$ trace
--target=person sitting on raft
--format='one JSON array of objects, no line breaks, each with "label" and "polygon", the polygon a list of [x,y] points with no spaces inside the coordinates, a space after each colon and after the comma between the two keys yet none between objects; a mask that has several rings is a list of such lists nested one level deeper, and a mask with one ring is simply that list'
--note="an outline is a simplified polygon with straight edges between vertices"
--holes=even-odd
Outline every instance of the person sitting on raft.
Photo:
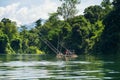
[{"label": "person sitting on raft", "polygon": [[71,55],[73,53],[71,51],[67,49],[65,52],[65,55]]}]

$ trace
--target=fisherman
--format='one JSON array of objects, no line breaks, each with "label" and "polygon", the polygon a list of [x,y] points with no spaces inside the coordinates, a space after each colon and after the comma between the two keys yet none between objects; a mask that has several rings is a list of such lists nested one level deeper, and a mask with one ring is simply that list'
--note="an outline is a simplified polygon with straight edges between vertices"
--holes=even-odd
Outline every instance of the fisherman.
[{"label": "fisherman", "polygon": [[65,52],[66,55],[70,55],[70,51],[67,49]]}]

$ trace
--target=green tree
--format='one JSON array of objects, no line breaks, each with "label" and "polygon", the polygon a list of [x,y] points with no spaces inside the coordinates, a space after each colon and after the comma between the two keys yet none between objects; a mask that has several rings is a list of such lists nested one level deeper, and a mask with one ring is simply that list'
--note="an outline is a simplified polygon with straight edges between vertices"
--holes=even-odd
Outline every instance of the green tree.
[{"label": "green tree", "polygon": [[37,27],[42,25],[42,19],[39,19],[35,22]]},{"label": "green tree", "polygon": [[0,53],[4,54],[5,52],[6,54],[6,50],[9,40],[6,34],[4,34],[0,32]]},{"label": "green tree", "polygon": [[96,21],[97,23],[97,20],[101,20],[103,18],[103,14],[104,14],[103,10],[101,6],[95,5],[96,6],[91,6],[85,9],[84,11],[84,15],[86,19],[88,19],[93,25]]},{"label": "green tree", "polygon": [[77,16],[71,19],[68,19],[69,24],[72,26],[71,36],[70,39],[72,40],[68,40],[72,42],[70,42],[72,49],[73,49],[77,51],[77,52],[84,53],[87,49],[89,43],[88,42],[88,41],[92,35],[93,33],[92,32],[92,28],[90,22],[88,21],[87,20],[83,15],[79,15],[81,16]]},{"label": "green tree", "polygon": [[120,9],[120,0],[113,0],[113,4],[115,9]]},{"label": "green tree", "polygon": [[111,0],[104,0],[101,2],[101,6],[103,10],[103,14],[101,15],[103,15],[103,19],[102,20],[113,10],[113,6]]},{"label": "green tree", "polygon": [[35,46],[30,46],[28,49],[27,53],[32,54],[44,54],[44,52],[40,50]]},{"label": "green tree", "polygon": [[96,53],[98,51],[99,47],[97,44],[99,43],[100,39],[104,29],[104,23],[103,25],[102,21],[98,20],[95,24],[92,24],[92,28],[91,32],[92,34],[89,40],[88,41],[89,45],[88,43],[88,52],[95,52]]},{"label": "green tree", "polygon": [[69,19],[67,18],[72,18],[77,14],[78,10],[76,9],[76,5],[80,3],[80,0],[60,0],[62,3],[61,7],[58,7],[57,11],[64,19],[65,20]]},{"label": "green tree", "polygon": [[28,39],[23,39],[22,42],[22,51],[20,51],[24,54],[28,53],[27,52],[28,47],[29,49],[28,43]]},{"label": "green tree", "polygon": [[5,53],[11,54],[14,53],[13,48],[12,50],[10,43],[11,45],[11,40],[15,38],[19,37],[19,32],[18,34],[16,23],[10,20],[11,19],[3,18],[0,23],[0,27],[1,37],[1,46],[0,44],[1,48],[2,51],[0,52]]},{"label": "green tree", "polygon": [[31,29],[28,33],[27,35],[28,43],[29,46],[33,46],[40,47],[38,46],[39,44],[39,36],[37,32],[38,32],[37,29]]},{"label": "green tree", "polygon": [[48,19],[47,21],[46,19],[46,23],[45,21],[44,25],[38,27],[39,29],[38,28],[39,42],[40,46],[41,44],[40,49],[41,49],[47,52],[51,51],[45,43],[44,42],[43,43],[41,39],[45,40],[43,41],[47,40],[51,43],[56,47],[57,46],[57,42],[59,34],[61,30],[60,31],[61,27],[61,23],[62,24],[60,20],[59,21],[58,13],[52,13],[48,14],[50,15]]},{"label": "green tree", "polygon": [[103,7],[104,13],[105,15],[109,13],[113,8],[112,6],[112,2],[109,0],[103,0],[101,3],[102,9]]},{"label": "green tree", "polygon": [[106,53],[110,54],[108,53],[114,53],[112,54],[117,53],[119,53],[120,51],[120,0],[114,0],[113,4],[114,6],[114,7],[113,11],[110,12],[104,20],[103,22],[105,26],[105,28],[102,34],[101,38],[100,47],[100,51],[103,53],[108,54]]},{"label": "green tree", "polygon": [[18,53],[20,51],[21,47],[21,39],[12,39],[10,45],[15,52]]},{"label": "green tree", "polygon": [[2,22],[0,22],[0,30],[3,31],[4,25],[4,23]]},{"label": "green tree", "polygon": [[16,23],[11,21],[11,20],[4,18],[0,21],[4,23],[3,33],[7,35],[10,41],[14,38],[15,38],[19,35],[18,34]]}]

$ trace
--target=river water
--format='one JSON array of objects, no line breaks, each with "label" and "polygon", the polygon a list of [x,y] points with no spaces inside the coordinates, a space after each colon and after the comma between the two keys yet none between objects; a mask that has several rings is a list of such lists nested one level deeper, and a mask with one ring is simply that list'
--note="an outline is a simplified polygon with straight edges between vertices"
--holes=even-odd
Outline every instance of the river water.
[{"label": "river water", "polygon": [[60,59],[56,58],[55,55],[0,55],[0,80],[120,80],[120,56],[118,55],[100,55],[96,56],[90,55],[79,55],[79,57],[77,58],[68,58],[68,57]]}]

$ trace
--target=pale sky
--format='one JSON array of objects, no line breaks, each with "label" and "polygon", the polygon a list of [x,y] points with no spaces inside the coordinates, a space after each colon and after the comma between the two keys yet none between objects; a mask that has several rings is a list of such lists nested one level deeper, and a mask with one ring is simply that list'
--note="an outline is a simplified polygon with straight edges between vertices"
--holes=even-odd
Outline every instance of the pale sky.
[{"label": "pale sky", "polygon": [[[0,0],[0,20],[4,18],[8,18],[12,20],[17,22],[18,25],[29,24],[41,18],[44,19],[48,19],[49,15],[49,13],[56,12],[58,6],[60,6],[60,4],[59,0]],[[79,14],[82,14],[85,8],[92,5],[101,5],[99,4],[103,1],[101,0],[81,0],[81,2],[78,6]]]}]

